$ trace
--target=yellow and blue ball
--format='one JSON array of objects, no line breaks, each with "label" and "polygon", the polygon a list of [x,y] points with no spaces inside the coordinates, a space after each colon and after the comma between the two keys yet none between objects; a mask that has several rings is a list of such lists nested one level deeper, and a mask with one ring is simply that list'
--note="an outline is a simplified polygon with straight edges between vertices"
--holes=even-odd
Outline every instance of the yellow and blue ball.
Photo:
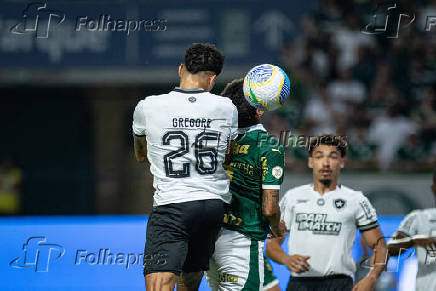
[{"label": "yellow and blue ball", "polygon": [[289,96],[290,92],[290,80],[286,73],[278,66],[267,64],[264,64],[253,67],[247,74],[244,79],[244,95],[247,101],[253,106],[259,109],[270,111],[277,109],[282,105]]}]

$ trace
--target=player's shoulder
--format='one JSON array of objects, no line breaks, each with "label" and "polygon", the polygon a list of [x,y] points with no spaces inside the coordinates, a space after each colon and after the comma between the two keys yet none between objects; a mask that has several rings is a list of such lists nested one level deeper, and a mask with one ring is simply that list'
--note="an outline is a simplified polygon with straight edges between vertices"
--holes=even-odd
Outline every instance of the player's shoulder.
[{"label": "player's shoulder", "polygon": [[207,92],[202,93],[208,97],[211,102],[213,101],[223,106],[227,106],[232,109],[235,109],[236,111],[236,107],[233,103],[230,98],[223,96],[218,95],[208,92]]},{"label": "player's shoulder", "polygon": [[340,192],[345,194],[349,197],[355,199],[362,200],[360,199],[365,199],[366,197],[363,193],[362,191],[356,190],[349,187],[341,184],[340,186],[339,184],[339,190]]},{"label": "player's shoulder", "polygon": [[283,198],[292,199],[290,198],[296,197],[300,195],[307,195],[307,191],[308,192],[312,191],[312,184],[304,184],[306,185],[302,185],[289,189],[283,196]]},{"label": "player's shoulder", "polygon": [[273,135],[267,132],[267,131],[262,130],[258,132],[257,139],[258,140],[260,149],[265,152],[268,151],[274,151],[279,152],[284,155],[284,149],[283,145],[281,145],[278,139]]},{"label": "player's shoulder", "polygon": [[408,214],[407,214],[405,218],[409,218],[413,217],[418,218],[422,218],[426,220],[432,220],[436,219],[436,208],[429,208],[425,209],[418,209],[414,210]]},{"label": "player's shoulder", "polygon": [[169,94],[160,94],[158,95],[150,95],[143,98],[137,103],[137,107],[142,107],[149,106],[154,103],[156,102],[163,101],[165,96]]}]

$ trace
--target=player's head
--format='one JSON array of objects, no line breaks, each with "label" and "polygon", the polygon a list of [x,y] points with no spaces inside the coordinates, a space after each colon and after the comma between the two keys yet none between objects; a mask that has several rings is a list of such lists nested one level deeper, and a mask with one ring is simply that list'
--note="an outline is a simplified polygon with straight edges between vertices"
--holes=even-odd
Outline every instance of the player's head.
[{"label": "player's head", "polygon": [[203,88],[207,91],[210,91],[213,87],[215,83],[215,78],[221,73],[224,61],[224,56],[214,45],[205,43],[194,43],[186,50],[184,64],[179,65],[179,75],[181,79],[181,87],[188,86],[196,86]]},{"label": "player's head", "polygon": [[346,137],[329,134],[324,134],[316,137],[311,137],[308,150],[309,154],[308,166],[313,169],[313,175],[314,179],[328,186],[333,182],[336,184],[340,170],[344,167],[344,161],[347,149],[347,144],[345,138]]},{"label": "player's head", "polygon": [[237,108],[238,112],[238,128],[245,128],[260,123],[260,117],[263,115],[264,111],[256,108],[250,105],[244,96],[243,87],[243,79],[236,79],[231,82],[227,84],[221,94],[223,96],[229,97]]}]

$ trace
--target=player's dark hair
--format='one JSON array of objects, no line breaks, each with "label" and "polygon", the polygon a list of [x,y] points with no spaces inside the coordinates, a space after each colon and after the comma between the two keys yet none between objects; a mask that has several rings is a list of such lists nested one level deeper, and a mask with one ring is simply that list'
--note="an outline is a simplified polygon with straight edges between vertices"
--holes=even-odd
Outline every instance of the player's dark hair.
[{"label": "player's dark hair", "polygon": [[185,64],[186,68],[190,73],[195,74],[199,72],[209,71],[214,72],[217,76],[221,73],[224,61],[224,56],[214,45],[206,43],[194,43],[186,50],[185,57]]},{"label": "player's dark hair", "polygon": [[318,136],[312,137],[310,137],[309,147],[308,148],[309,156],[311,157],[316,147],[320,145],[335,146],[336,146],[339,151],[341,155],[341,157],[345,157],[347,152],[347,141],[345,136],[341,136],[332,134],[323,134]]},{"label": "player's dark hair", "polygon": [[227,84],[221,94],[223,96],[229,97],[237,108],[238,112],[238,127],[243,128],[258,124],[260,121],[257,117],[256,112],[256,108],[250,105],[244,96],[243,87],[243,79],[236,79],[231,82]]}]

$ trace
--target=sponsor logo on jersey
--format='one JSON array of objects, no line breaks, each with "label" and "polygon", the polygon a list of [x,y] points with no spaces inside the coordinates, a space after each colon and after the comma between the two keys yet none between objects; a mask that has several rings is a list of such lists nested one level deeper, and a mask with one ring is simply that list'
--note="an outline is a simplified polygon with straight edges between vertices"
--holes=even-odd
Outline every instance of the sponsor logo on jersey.
[{"label": "sponsor logo on jersey", "polygon": [[297,213],[295,217],[299,232],[300,231],[310,231],[314,234],[329,235],[337,235],[340,233],[342,224],[341,222],[327,221],[327,214],[311,213]]},{"label": "sponsor logo on jersey", "polygon": [[334,205],[337,209],[341,209],[345,207],[346,205],[346,200],[339,198],[334,200]]},{"label": "sponsor logo on jersey", "polygon": [[187,99],[192,103],[196,102],[197,99],[194,97],[192,96]]},{"label": "sponsor logo on jersey", "polygon": [[233,153],[236,154],[248,154],[248,150],[250,146],[251,145],[235,145],[233,148]]},{"label": "sponsor logo on jersey", "polygon": [[363,210],[367,219],[372,219],[374,215],[373,214],[371,211],[370,207],[367,202],[368,201],[363,200],[359,202],[361,207],[362,207]]},{"label": "sponsor logo on jersey", "polygon": [[317,205],[322,206],[326,203],[325,202],[323,198],[319,198],[317,201]]},{"label": "sponsor logo on jersey", "polygon": [[238,276],[234,275],[232,275],[225,273],[220,273],[219,276],[219,281],[221,282],[225,282],[238,283]]},{"label": "sponsor logo on jersey", "polygon": [[277,166],[272,169],[272,174],[276,179],[280,179],[282,177],[283,173],[283,168],[279,166]]}]

